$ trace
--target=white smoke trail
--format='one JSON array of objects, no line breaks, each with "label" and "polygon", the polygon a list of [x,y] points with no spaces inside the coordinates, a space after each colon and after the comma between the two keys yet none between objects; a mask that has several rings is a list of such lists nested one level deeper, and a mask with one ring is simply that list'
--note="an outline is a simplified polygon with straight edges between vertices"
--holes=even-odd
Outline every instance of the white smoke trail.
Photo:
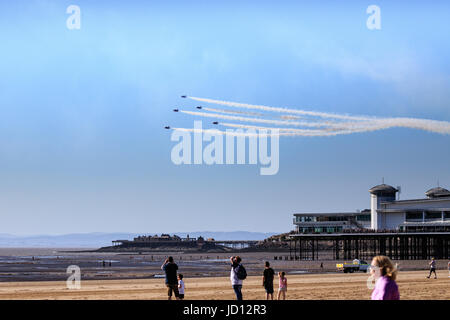
[{"label": "white smoke trail", "polygon": [[254,112],[236,111],[225,110],[223,109],[210,108],[206,107],[203,107],[201,108],[207,111],[219,113],[234,114],[240,114],[254,116],[263,116],[263,114]]},{"label": "white smoke trail", "polygon": [[[229,114],[242,115],[256,116],[260,117],[269,116],[268,114],[259,113],[255,112],[248,112],[235,110],[233,111],[222,109],[212,108],[206,107],[202,107],[202,110],[205,110],[210,112],[221,113]],[[285,120],[297,120],[302,118],[303,117],[291,115],[282,115],[278,118]]]},{"label": "white smoke trail", "polygon": [[437,133],[444,134],[450,134],[450,122],[434,120],[425,119],[409,118],[386,118],[382,120],[375,126],[381,128],[379,129],[384,129],[396,127],[400,127],[416,129]]},{"label": "white smoke trail", "polygon": [[413,118],[383,118],[356,116],[342,115],[328,113],[282,108],[245,104],[240,103],[193,97],[188,97],[191,99],[210,103],[250,109],[256,109],[281,113],[294,113],[319,117],[324,118],[333,118],[343,120],[351,120],[360,122],[343,122],[339,123],[326,121],[320,122],[306,122],[284,121],[271,120],[263,121],[250,121],[247,117],[246,120],[234,119],[229,120],[234,120],[252,122],[270,123],[275,124],[314,127],[328,127],[348,130],[356,132],[372,131],[396,127],[400,127],[418,129],[441,134],[450,134],[450,122],[434,120]]},{"label": "white smoke trail", "polygon": [[[228,136],[261,137],[269,137],[272,135],[269,133],[255,133],[228,131],[222,131],[215,129],[203,129],[181,128],[173,128],[173,130],[177,130],[185,132],[200,133],[206,133],[224,135]],[[352,130],[333,131],[331,132],[326,132],[322,130],[317,130],[317,132],[279,132],[278,135],[281,136],[285,136],[296,137],[300,136],[305,137],[315,137],[322,136],[320,137],[330,136],[334,136],[348,134],[352,134],[356,132]]]},{"label": "white smoke trail", "polygon": [[186,97],[193,100],[209,103],[228,106],[233,107],[251,109],[256,109],[266,111],[281,113],[285,113],[305,115],[314,116],[324,118],[332,118],[344,120],[349,120],[364,121],[376,119],[375,117],[370,117],[343,115],[329,113],[310,111],[295,109],[284,108],[259,105],[246,104],[242,103],[223,101],[211,99],[194,97],[190,97]]},{"label": "white smoke trail", "polygon": [[236,116],[217,114],[213,114],[209,113],[180,110],[179,112],[183,113],[197,116],[238,121],[247,122],[253,122],[270,124],[281,125],[299,126],[312,127],[323,127],[346,128],[351,128],[354,126],[359,126],[361,122],[335,122],[323,121],[319,122],[305,121],[294,121],[276,120],[255,118],[251,118]]},{"label": "white smoke trail", "polygon": [[290,115],[281,115],[280,118],[286,120],[294,120],[299,119],[302,117]]},{"label": "white smoke trail", "polygon": [[242,132],[233,132],[221,131],[217,129],[205,129],[185,128],[172,128],[173,130],[178,131],[193,133],[201,133],[199,134],[206,133],[215,134],[233,136],[255,137],[268,137],[271,135],[269,134],[262,134],[247,132],[248,133]]},{"label": "white smoke trail", "polygon": [[345,129],[338,129],[326,128],[314,130],[291,128],[266,127],[246,125],[241,124],[221,123],[219,124],[228,127],[241,128],[264,129],[270,130],[275,128],[281,132],[300,132],[298,133],[307,132],[336,132],[340,134],[346,133],[358,133],[376,131],[396,127],[414,128],[427,131],[444,134],[450,134],[449,127],[442,126],[442,127],[438,124],[429,129],[430,123],[427,122],[432,120],[423,120],[427,121],[426,124],[419,126],[414,122],[411,124],[408,119],[404,119],[399,122],[388,122],[388,121],[379,123],[367,124],[363,126],[357,127],[352,127]]},{"label": "white smoke trail", "polygon": [[328,128],[322,129],[305,129],[289,128],[267,127],[256,126],[239,124],[225,123],[221,122],[220,125],[227,127],[244,129],[267,130],[278,130],[282,136],[281,132],[282,133],[286,133],[286,135],[297,136],[331,136],[354,133],[363,132],[382,130],[382,128],[375,127],[369,128],[368,127],[343,130],[336,130]]},{"label": "white smoke trail", "polygon": [[305,133],[312,132],[310,133],[317,132],[323,132],[331,130],[329,129],[308,129],[288,128],[268,127],[258,126],[239,124],[230,123],[226,123],[220,122],[219,125],[222,126],[232,128],[246,129],[265,130],[271,130],[276,129],[280,131],[278,132],[292,132]]}]

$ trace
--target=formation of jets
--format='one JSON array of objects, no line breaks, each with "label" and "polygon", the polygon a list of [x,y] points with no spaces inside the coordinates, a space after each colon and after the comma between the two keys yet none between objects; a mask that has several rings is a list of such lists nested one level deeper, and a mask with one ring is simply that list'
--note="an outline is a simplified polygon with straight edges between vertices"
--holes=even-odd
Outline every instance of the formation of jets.
[{"label": "formation of jets", "polygon": [[[220,123],[217,121],[211,122],[215,125],[217,125]],[[179,109],[177,108],[172,110],[174,111],[172,112],[179,112]],[[200,106],[195,107],[198,109],[202,109],[204,107]],[[186,95],[182,95],[181,98],[187,98],[187,96]],[[163,128],[167,129],[170,129],[170,126],[166,126]]]}]

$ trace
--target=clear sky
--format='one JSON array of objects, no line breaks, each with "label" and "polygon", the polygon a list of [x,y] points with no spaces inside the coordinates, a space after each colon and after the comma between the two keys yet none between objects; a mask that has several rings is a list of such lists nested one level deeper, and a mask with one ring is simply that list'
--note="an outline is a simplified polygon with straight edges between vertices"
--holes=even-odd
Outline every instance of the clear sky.
[{"label": "clear sky", "polygon": [[[450,1],[319,1],[267,1],[35,1],[0,2],[0,233],[25,234],[54,234],[88,232],[132,232],[153,233],[200,230],[282,232],[292,230],[292,213],[350,210],[369,208],[369,188],[382,182],[402,187],[401,198],[421,197],[440,180],[441,186],[450,188],[450,136],[403,128],[344,136],[280,138],[280,171],[274,176],[261,176],[256,165],[175,166],[171,161],[170,153],[174,143],[164,125],[192,127],[194,118],[171,112],[174,107],[193,108],[197,103],[179,98],[181,94],[242,102],[329,112],[395,117],[415,117],[450,121]],[[81,7],[81,30],[68,30],[66,9],[71,3]],[[368,30],[366,8],[373,3],[381,8],[381,30]]]}]

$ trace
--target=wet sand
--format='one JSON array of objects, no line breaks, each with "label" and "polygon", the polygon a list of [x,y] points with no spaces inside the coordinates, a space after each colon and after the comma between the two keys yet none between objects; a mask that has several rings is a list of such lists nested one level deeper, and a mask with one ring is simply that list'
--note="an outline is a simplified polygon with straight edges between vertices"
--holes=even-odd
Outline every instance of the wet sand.
[{"label": "wet sand", "polygon": [[[79,300],[116,299],[166,299],[166,290],[163,279],[126,279],[122,280],[81,280],[81,289],[67,289],[65,281],[0,282],[0,299],[75,299]],[[346,274],[340,273],[314,274],[288,275],[288,286],[287,299],[298,300],[332,300],[336,299],[353,300],[365,300],[370,299],[371,290],[367,288],[368,275],[363,273]],[[427,271],[400,271],[397,281],[402,299],[433,300],[450,300],[450,279],[446,270],[438,270],[438,279],[426,279]],[[190,278],[186,277],[186,300],[220,300],[235,299],[228,277],[216,277]],[[245,300],[257,300],[264,299],[265,295],[260,276],[251,276],[244,282],[243,293]]]},{"label": "wet sand", "polygon": [[[275,271],[285,271],[288,276],[313,273],[336,273],[336,264],[344,261],[296,261],[285,260],[289,257],[289,252],[264,252],[230,253],[226,255],[222,253],[210,253],[196,254],[175,252],[163,254],[159,253],[151,254],[123,253],[79,252],[51,249],[6,249],[0,248],[0,282],[57,281],[65,281],[68,276],[66,272],[68,266],[75,265],[80,267],[83,280],[157,279],[164,276],[160,268],[162,263],[168,255],[172,255],[179,267],[179,271],[187,278],[200,277],[227,277],[229,273],[229,256],[240,254],[249,276],[261,275],[266,260],[270,262]],[[429,260],[409,260],[407,261],[393,261],[398,263],[402,271],[409,271],[422,270],[423,274],[427,272]],[[438,260],[436,265],[439,270],[447,269],[447,260]],[[319,268],[321,263],[323,262],[323,268]]]}]

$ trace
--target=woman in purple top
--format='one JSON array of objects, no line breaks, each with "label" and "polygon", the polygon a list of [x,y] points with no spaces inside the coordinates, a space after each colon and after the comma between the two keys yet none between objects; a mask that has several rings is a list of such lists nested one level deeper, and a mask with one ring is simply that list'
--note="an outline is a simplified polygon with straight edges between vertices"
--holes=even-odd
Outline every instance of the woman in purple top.
[{"label": "woman in purple top", "polygon": [[388,257],[384,256],[377,256],[373,258],[371,268],[371,273],[376,279],[375,286],[371,296],[371,300],[399,300],[400,298],[398,287],[395,281],[397,273],[397,271],[392,262]]}]

